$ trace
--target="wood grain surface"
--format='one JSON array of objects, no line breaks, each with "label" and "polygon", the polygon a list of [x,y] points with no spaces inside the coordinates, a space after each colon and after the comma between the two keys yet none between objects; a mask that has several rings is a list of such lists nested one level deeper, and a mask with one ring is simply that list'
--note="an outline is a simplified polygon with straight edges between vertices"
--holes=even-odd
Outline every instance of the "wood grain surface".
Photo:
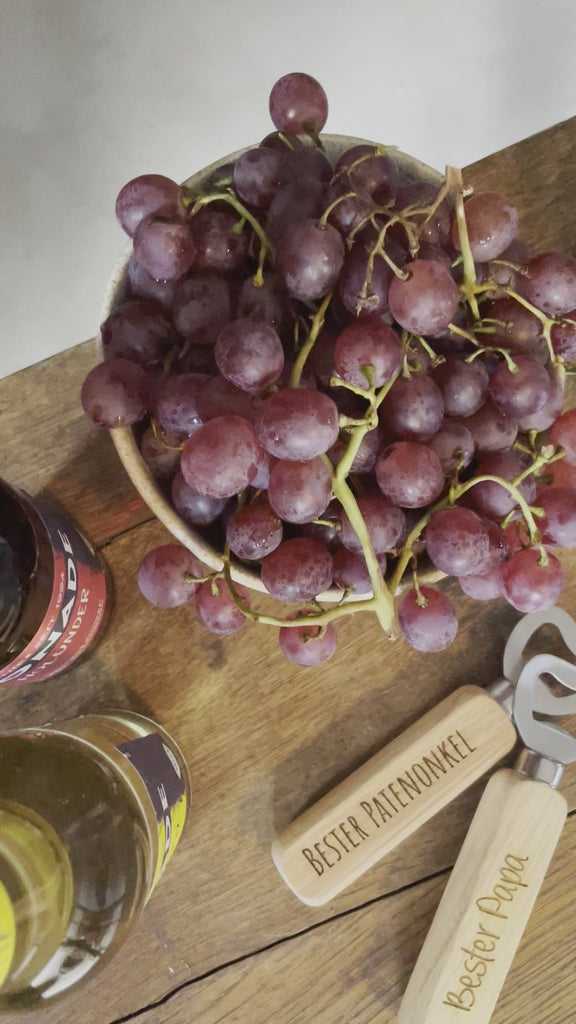
[{"label": "wood grain surface", "polygon": [[[37,1014],[4,1015],[7,1020],[108,1024],[140,1016],[145,1023],[258,1024],[273,1017],[275,1024],[391,1021],[483,787],[481,780],[329,904],[314,908],[303,905],[284,885],[272,863],[269,850],[274,836],[325,792],[461,684],[493,682],[500,674],[503,645],[519,614],[499,601],[482,606],[464,597],[456,583],[445,584],[460,616],[460,631],[452,648],[442,654],[422,656],[398,642],[386,641],[370,618],[357,616],[341,623],[337,657],[316,671],[293,667],[279,653],[275,630],[249,625],[238,635],[222,639],[203,632],[189,607],[163,612],[151,608],[138,593],[134,572],[147,549],[170,539],[128,483],[107,435],[96,431],[84,420],[77,398],[82,379],[96,359],[93,341],[0,381],[0,406],[3,428],[0,475],[33,493],[48,489],[70,510],[86,533],[98,544],[110,568],[115,611],[99,644],[79,666],[49,682],[0,691],[0,716],[5,727],[40,723],[107,706],[131,707],[157,717],[180,743],[190,766],[194,790],[189,828],[165,876],[124,950],[66,1002]],[[569,821],[495,1015],[495,1024],[571,1024],[576,1021],[576,987],[570,952],[576,938],[572,880],[576,867],[574,821]],[[478,163],[464,177],[478,187],[498,187],[519,205],[524,238],[573,249],[576,241],[576,118]],[[568,581],[560,604],[576,616],[575,555],[562,553]],[[571,809],[576,808],[576,769],[566,771],[562,789]]]}]

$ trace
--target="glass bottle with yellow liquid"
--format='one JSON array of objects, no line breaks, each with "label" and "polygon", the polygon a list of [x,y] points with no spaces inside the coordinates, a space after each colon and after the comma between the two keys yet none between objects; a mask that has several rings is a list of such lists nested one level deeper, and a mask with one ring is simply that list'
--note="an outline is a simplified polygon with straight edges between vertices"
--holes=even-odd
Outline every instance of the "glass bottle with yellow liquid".
[{"label": "glass bottle with yellow liquid", "polygon": [[65,993],[119,948],[147,901],[178,842],[186,820],[189,801],[189,776],[182,753],[166,731],[145,717],[124,711],[84,716],[46,728],[21,730],[0,735],[0,1010],[37,1007]]}]

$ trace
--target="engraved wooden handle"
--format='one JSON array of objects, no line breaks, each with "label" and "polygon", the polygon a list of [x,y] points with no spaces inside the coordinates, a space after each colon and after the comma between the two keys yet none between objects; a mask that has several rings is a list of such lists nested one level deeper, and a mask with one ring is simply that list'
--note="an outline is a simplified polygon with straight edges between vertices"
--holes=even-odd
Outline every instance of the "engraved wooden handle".
[{"label": "engraved wooden handle", "polygon": [[334,897],[470,785],[514,747],[517,737],[515,729],[505,712],[487,692],[477,686],[464,686],[457,690],[374,756],[292,823],[272,844],[272,856],[277,869],[298,898],[309,905],[320,905]]},{"label": "engraved wooden handle", "polygon": [[544,783],[532,780],[509,769],[497,772],[489,781],[470,828],[411,977],[398,1014],[398,1024],[451,1024],[460,1020],[470,1024],[488,1024],[565,822],[567,806],[564,796]]}]

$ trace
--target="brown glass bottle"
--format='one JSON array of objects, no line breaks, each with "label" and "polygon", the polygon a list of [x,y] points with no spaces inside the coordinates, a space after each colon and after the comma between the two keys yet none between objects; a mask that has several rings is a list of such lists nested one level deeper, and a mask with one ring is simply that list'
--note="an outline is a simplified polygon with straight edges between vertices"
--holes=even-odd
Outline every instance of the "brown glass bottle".
[{"label": "brown glass bottle", "polygon": [[120,946],[152,892],[177,843],[185,823],[189,799],[189,775],[180,750],[165,731],[147,719],[126,711],[86,716],[47,728],[24,730],[0,736],[0,1010],[36,1007],[60,996],[88,976]]},{"label": "brown glass bottle", "polygon": [[33,499],[0,479],[0,681],[34,681],[46,679],[67,668],[82,655],[94,639],[103,622],[106,604],[106,579],[104,565],[86,540],[57,505],[47,497]]}]

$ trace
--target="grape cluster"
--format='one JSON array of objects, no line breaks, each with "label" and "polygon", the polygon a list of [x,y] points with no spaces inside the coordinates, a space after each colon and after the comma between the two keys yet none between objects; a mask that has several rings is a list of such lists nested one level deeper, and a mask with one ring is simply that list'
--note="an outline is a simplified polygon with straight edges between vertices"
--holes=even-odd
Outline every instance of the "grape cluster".
[{"label": "grape cluster", "polygon": [[[144,175],[126,184],[116,200],[117,219],[134,242],[121,296],[101,330],[104,361],[90,372],[82,388],[83,407],[96,423],[111,428],[134,425],[142,457],[179,515],[223,551],[223,570],[211,573],[184,547],[170,543],[148,553],[137,575],[142,593],[155,605],[169,607],[192,600],[206,629],[231,634],[251,620],[278,626],[281,651],[298,665],[321,665],[336,650],[335,618],[365,609],[374,612],[386,633],[400,632],[417,651],[442,651],[458,631],[454,606],[425,570],[457,578],[464,593],[479,601],[502,597],[522,613],[542,609],[558,600],[564,577],[553,548],[576,546],[576,409],[563,413],[565,364],[576,361],[576,260],[560,252],[532,253],[517,239],[518,215],[503,195],[465,190],[459,173],[449,167],[442,185],[424,179],[389,147],[362,143],[343,150],[333,165],[319,137],[329,110],[322,86],[307,74],[289,74],[275,83],[269,108],[276,131],[215,174],[199,193],[159,175]],[[275,599],[301,606],[278,619],[252,609],[246,591],[232,582],[231,557],[258,569],[265,588]],[[334,587],[342,593],[336,604],[321,600]]]}]

